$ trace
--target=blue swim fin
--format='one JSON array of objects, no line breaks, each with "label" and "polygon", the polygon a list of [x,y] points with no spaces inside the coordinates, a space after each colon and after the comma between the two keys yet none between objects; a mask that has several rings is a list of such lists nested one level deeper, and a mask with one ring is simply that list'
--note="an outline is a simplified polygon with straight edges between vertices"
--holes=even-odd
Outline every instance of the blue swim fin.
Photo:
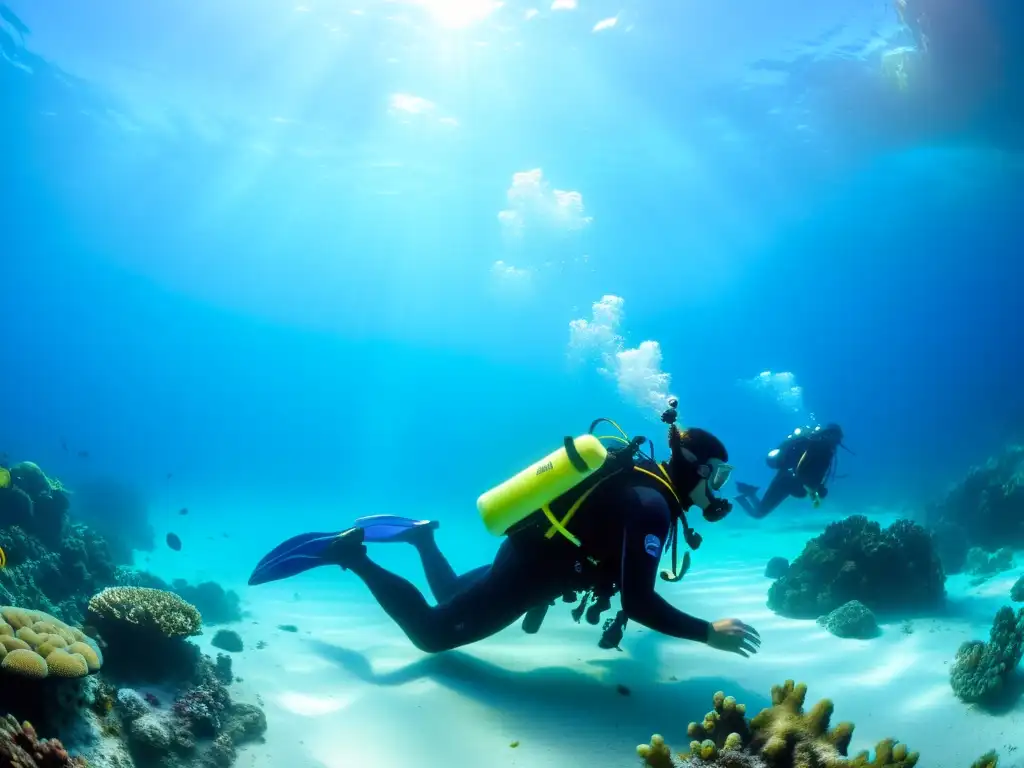
[{"label": "blue swim fin", "polygon": [[329,533],[306,533],[291,538],[276,547],[259,561],[247,583],[253,586],[290,577],[315,567],[330,564],[325,556],[331,544],[347,531]]},{"label": "blue swim fin", "polygon": [[[416,520],[390,515],[372,515],[356,519],[354,527],[339,532],[317,532],[301,534],[287,540],[273,549],[260,560],[249,579],[248,584],[253,586],[290,577],[322,565],[337,564],[334,557],[328,557],[328,549],[344,536],[355,545],[367,542],[412,542],[417,534],[438,528],[438,521]],[[359,531],[359,536],[349,536],[354,531]]]},{"label": "blue swim fin", "polygon": [[364,529],[364,541],[377,543],[396,542],[413,542],[417,536],[422,535],[427,531],[436,530],[439,526],[438,521],[424,520],[416,520],[393,515],[371,515],[358,518],[355,522],[356,526]]}]

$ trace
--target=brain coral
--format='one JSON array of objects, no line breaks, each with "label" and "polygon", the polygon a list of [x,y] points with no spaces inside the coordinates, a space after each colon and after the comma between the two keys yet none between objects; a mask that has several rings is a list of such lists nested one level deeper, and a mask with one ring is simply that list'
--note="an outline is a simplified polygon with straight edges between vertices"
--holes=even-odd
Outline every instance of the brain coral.
[{"label": "brain coral", "polygon": [[125,623],[139,628],[153,630],[166,637],[186,637],[200,634],[202,621],[199,611],[192,605],[174,593],[162,590],[140,587],[110,587],[94,596],[89,603],[89,611],[105,620]]},{"label": "brain coral", "polygon": [[43,612],[27,610],[15,607],[0,607],[0,669],[5,673],[38,679],[48,677],[79,678],[98,671],[102,665],[102,654],[93,640],[80,631]]}]

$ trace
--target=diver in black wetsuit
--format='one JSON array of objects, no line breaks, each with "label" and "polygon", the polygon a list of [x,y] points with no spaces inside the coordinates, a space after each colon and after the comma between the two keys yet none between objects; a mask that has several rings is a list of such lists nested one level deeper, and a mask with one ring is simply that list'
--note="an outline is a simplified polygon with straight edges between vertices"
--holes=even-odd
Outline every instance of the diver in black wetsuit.
[{"label": "diver in black wetsuit", "polygon": [[842,446],[843,432],[839,425],[835,423],[822,427],[796,429],[779,446],[768,453],[767,462],[770,469],[776,470],[776,474],[762,498],[757,498],[757,486],[736,482],[740,494],[735,500],[750,516],[759,519],[766,517],[788,497],[805,498],[810,496],[816,507],[829,494],[826,484],[834,473],[837,450]]},{"label": "diver in black wetsuit", "polygon": [[[725,447],[712,433],[699,429],[678,430],[673,407],[662,417],[669,422],[670,460],[661,464],[638,462],[639,471],[618,472],[596,484],[570,526],[580,546],[565,538],[544,535],[549,523],[539,512],[510,529],[491,564],[457,577],[436,547],[429,530],[437,524],[419,525],[397,539],[414,544],[420,551],[431,588],[439,604],[432,607],[414,585],[370,560],[363,540],[383,540],[358,526],[333,535],[326,547],[318,546],[317,564],[336,564],[360,577],[383,608],[419,650],[434,653],[456,648],[491,636],[532,611],[574,590],[606,597],[618,591],[624,616],[664,635],[706,643],[712,647],[746,656],[757,652],[761,641],[755,629],[734,618],[710,622],[682,613],[655,592],[655,583],[664,546],[669,542],[675,555],[675,527],[681,521],[688,544],[695,549],[701,539],[685,522],[685,510],[697,505],[710,523],[720,520],[731,510],[730,502],[715,496],[731,472]],[[293,565],[285,543],[265,557],[249,581],[253,585],[280,578],[283,563],[286,576],[310,567],[310,563]],[[679,576],[662,572],[662,578],[675,581]]]}]

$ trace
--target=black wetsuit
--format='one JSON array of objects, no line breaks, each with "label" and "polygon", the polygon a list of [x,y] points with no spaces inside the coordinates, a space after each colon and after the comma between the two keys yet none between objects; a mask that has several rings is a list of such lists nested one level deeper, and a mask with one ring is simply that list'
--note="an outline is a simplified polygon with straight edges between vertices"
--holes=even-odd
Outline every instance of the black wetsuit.
[{"label": "black wetsuit", "polygon": [[805,498],[811,488],[819,498],[824,498],[828,492],[825,484],[837,450],[837,445],[819,433],[810,431],[800,434],[791,434],[768,456],[767,463],[770,468],[778,471],[759,501],[753,490],[737,497],[736,501],[751,516],[758,519],[765,517],[773,511],[788,497]]},{"label": "black wetsuit", "polygon": [[492,563],[458,577],[433,543],[419,544],[429,584],[439,604],[432,607],[414,585],[374,563],[364,553],[344,565],[365,582],[379,603],[419,650],[426,652],[440,652],[478,641],[505,629],[531,609],[546,604],[569,591],[606,587],[612,582],[619,588],[622,608],[628,618],[664,635],[704,642],[708,637],[709,623],[677,610],[654,591],[663,547],[673,523],[672,507],[662,493],[631,474],[620,480],[609,481],[597,488],[574,519],[570,529],[584,543],[581,549],[558,534],[550,540],[543,537],[545,527],[527,528],[504,539]]}]

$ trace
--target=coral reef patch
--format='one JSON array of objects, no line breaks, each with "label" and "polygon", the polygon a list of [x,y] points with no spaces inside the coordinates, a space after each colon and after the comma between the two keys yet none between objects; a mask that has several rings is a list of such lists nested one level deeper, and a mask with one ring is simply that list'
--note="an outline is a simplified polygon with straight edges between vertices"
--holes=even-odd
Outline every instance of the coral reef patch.
[{"label": "coral reef patch", "polygon": [[857,600],[852,600],[829,613],[817,619],[817,623],[837,637],[848,639],[870,639],[878,636],[881,632],[875,616],[867,607]]},{"label": "coral reef patch", "polygon": [[146,587],[173,592],[197,608],[202,616],[203,624],[209,626],[237,622],[244,618],[239,595],[232,590],[227,590],[215,582],[209,581],[193,585],[182,579],[175,579],[169,583],[151,573],[127,568],[119,568],[116,578],[118,585]]},{"label": "coral reef patch", "polygon": [[82,623],[89,597],[114,582],[115,566],[106,541],[90,527],[68,520],[69,495],[59,481],[46,475],[39,466],[31,462],[20,462],[9,469],[10,480],[6,487],[0,487],[0,546],[6,554],[7,564],[0,572],[0,600],[15,605],[31,606],[71,624]]},{"label": "coral reef patch", "polygon": [[1011,569],[1014,564],[1014,555],[1012,550],[1006,547],[1001,548],[993,552],[988,552],[980,547],[973,547],[967,551],[963,571],[972,577],[971,584],[976,586],[1001,573]]},{"label": "coral reef patch", "polygon": [[1007,681],[1024,657],[1024,607],[1015,612],[1008,606],[1004,606],[995,615],[988,642],[968,641],[962,644],[956,654],[950,673],[950,682],[955,695],[965,703],[984,703],[993,701],[1003,690]]},{"label": "coral reef patch", "polygon": [[[687,732],[691,740],[688,752],[674,753],[662,736],[655,734],[649,743],[636,747],[643,765],[653,768],[914,768],[920,755],[894,739],[883,739],[876,744],[873,759],[868,751],[849,757],[848,752],[854,730],[853,723],[841,722],[832,727],[833,702],[824,698],[805,712],[806,686],[788,681],[771,689],[772,704],[748,720],[743,706],[720,691],[713,696],[713,707],[700,723],[690,723]],[[972,768],[995,767],[995,752],[984,755]]]},{"label": "coral reef patch", "polygon": [[774,580],[782,577],[788,572],[790,565],[788,559],[781,557],[772,557],[767,563],[765,571],[765,577]]},{"label": "coral reef patch", "polygon": [[95,595],[89,603],[89,619],[106,643],[110,652],[107,673],[113,680],[141,682],[189,679],[197,662],[198,648],[185,639],[201,633],[202,619],[197,609],[174,593],[143,587],[110,587]]},{"label": "coral reef patch", "polygon": [[965,569],[969,548],[979,547],[987,552],[995,552],[1003,547],[1024,548],[1024,445],[1009,445],[982,465],[971,468],[963,479],[949,491],[943,499],[928,506],[925,512],[925,524],[935,535],[946,573],[958,573]]},{"label": "coral reef patch", "polygon": [[855,515],[828,525],[822,534],[810,540],[785,574],[769,586],[768,606],[777,613],[788,617],[812,619],[829,613],[851,601],[858,601],[872,611],[914,611],[936,609],[943,604],[945,597],[945,574],[929,533],[919,525],[908,520],[898,520],[885,529],[863,516]]}]

